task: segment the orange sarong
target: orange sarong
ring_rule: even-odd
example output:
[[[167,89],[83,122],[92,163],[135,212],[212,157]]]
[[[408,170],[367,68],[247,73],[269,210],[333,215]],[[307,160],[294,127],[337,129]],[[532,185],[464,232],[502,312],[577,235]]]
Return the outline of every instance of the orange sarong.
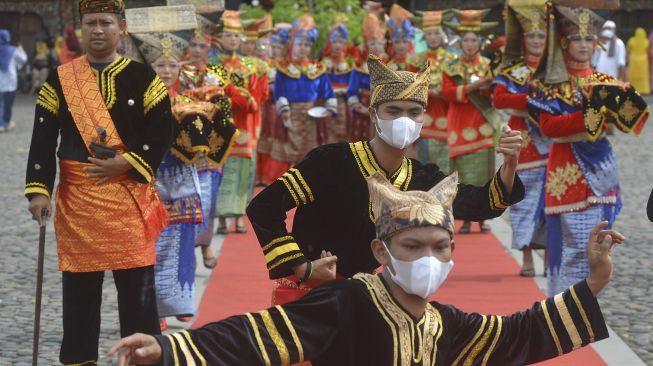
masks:
[[[87,177],[83,168],[93,165],[69,160],[60,160],[60,180],[56,194],[55,228],[58,245],[59,267],[60,271],[85,272],[134,268],[155,264],[155,241],[160,231],[167,223],[166,214],[153,185],[137,183],[126,175],[118,177],[103,185],[96,185],[96,180]]]

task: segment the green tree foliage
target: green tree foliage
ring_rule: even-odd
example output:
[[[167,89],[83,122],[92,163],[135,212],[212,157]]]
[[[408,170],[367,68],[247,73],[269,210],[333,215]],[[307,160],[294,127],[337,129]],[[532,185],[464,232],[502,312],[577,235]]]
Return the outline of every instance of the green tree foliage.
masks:
[[[362,36],[361,25],[365,15],[364,11],[357,0],[312,0],[313,8],[312,14],[317,24],[319,37],[313,49],[315,56],[326,45],[327,38],[334,16],[339,13],[346,15],[348,20],[347,25],[349,32],[349,42],[359,44],[362,42]],[[307,0],[276,0],[273,7],[270,11],[275,24],[281,22],[290,23],[299,16],[309,11],[309,5]],[[240,9],[245,12],[244,17],[248,19],[262,17],[265,13],[263,8],[243,5]]]

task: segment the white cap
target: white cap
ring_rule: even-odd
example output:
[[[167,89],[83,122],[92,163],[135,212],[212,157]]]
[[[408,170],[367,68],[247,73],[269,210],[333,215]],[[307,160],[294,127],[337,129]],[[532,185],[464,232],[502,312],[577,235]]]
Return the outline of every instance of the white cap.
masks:
[[[616,29],[616,23],[613,21],[611,20],[609,20],[605,22],[602,28],[603,29]]]

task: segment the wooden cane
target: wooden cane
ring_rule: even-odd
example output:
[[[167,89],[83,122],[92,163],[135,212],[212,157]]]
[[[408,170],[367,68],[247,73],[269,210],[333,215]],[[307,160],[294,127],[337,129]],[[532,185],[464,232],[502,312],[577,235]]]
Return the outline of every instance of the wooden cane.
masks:
[[[46,223],[48,212],[47,208],[43,208],[41,212],[40,230],[39,237],[39,245],[37,269],[37,282],[36,289],[35,312],[34,322],[33,347],[32,366],[37,366],[38,360],[38,352],[40,328],[40,321],[41,303],[42,293],[43,277],[44,255],[45,241],[46,227]]]

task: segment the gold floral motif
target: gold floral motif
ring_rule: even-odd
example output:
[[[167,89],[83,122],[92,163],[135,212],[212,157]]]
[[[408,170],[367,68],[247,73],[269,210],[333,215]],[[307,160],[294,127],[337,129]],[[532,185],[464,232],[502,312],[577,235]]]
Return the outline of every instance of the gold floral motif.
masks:
[[[479,131],[483,136],[488,137],[493,135],[494,133],[494,129],[491,124],[487,123],[485,123],[479,127]]]
[[[210,151],[214,152],[218,150],[224,145],[225,141],[223,137],[218,135],[215,131],[212,131],[209,136],[209,145]]]
[[[414,221],[430,223],[441,223],[445,218],[445,213],[442,206],[411,206],[407,207],[403,207],[396,210],[390,214],[394,217],[412,222]]]
[[[203,134],[203,123],[199,116],[197,116],[195,120],[194,119],[193,124],[197,130],[198,129],[200,132],[200,134]]]
[[[477,139],[478,135],[478,133],[476,129],[470,128],[465,128],[464,130],[463,128],[462,135],[463,139],[467,141],[473,141]]]
[[[558,200],[561,200],[562,197],[570,187],[576,184],[583,176],[578,164],[567,162],[564,166],[560,166],[549,172],[546,187],[547,192]]]
[[[438,117],[435,121],[435,123],[438,128],[443,130],[447,129],[447,118],[445,117]]]
[[[588,30],[590,21],[590,16],[588,12],[583,10],[582,10],[578,17],[579,25],[579,35],[584,38],[588,34]]]
[[[182,130],[176,140],[176,144],[182,147],[188,151],[192,150],[191,149],[191,140],[187,132]]]
[[[597,110],[593,108],[588,108],[585,112],[584,118],[586,127],[588,131],[592,134],[596,133],[596,132],[600,127],[603,122],[603,117],[601,113]]]
[[[423,120],[423,125],[424,127],[428,127],[432,125],[433,123],[433,119],[430,115],[426,114],[425,113]]]
[[[633,102],[632,102],[629,97],[621,106],[618,113],[620,117],[621,117],[627,121],[627,122],[631,122],[634,118],[641,113],[641,110],[635,106]]]
[[[452,131],[449,136],[448,139],[448,143],[452,145],[456,143],[458,139],[457,133],[454,131]]]

